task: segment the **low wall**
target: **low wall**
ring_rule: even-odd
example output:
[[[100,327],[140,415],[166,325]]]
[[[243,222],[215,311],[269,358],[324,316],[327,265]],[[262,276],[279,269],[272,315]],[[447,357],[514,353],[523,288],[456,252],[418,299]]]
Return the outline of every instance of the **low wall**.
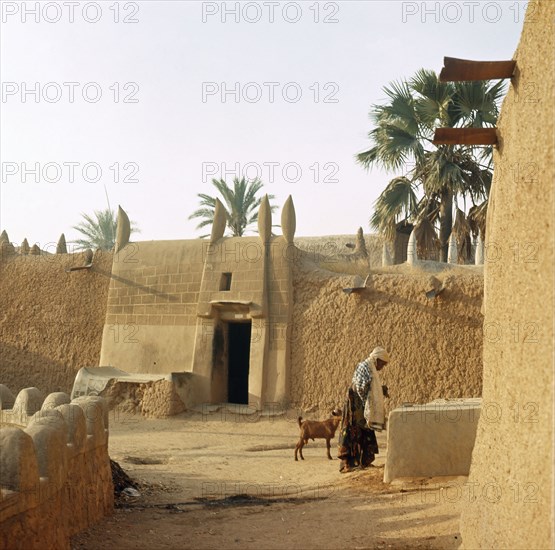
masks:
[[[108,454],[108,410],[104,399],[97,397],[80,398],[70,403],[67,393],[51,393],[45,400],[37,388],[25,388],[14,398],[12,409],[2,409],[0,419],[0,549],[24,548],[29,549],[55,548],[59,549],[70,548],[70,537],[98,521],[113,511],[113,489],[110,462]],[[10,391],[4,386],[1,392],[3,405],[10,401]]]
[[[397,408],[391,412],[388,419],[387,438],[387,453],[384,474],[384,482],[388,483],[397,478],[407,478],[446,476],[468,476],[470,468],[472,452],[474,446],[478,421],[481,410],[481,398],[469,399],[438,400],[424,405],[416,405]]]
[[[110,410],[115,409],[117,413],[141,414],[146,417],[157,418],[164,418],[178,414],[186,410],[186,406],[176,391],[176,387],[173,381],[165,380],[160,380],[142,383],[132,383],[121,381],[111,381],[101,393],[102,397],[106,398],[109,405]]]
[[[483,275],[480,267],[458,267],[428,261],[413,269],[406,264],[372,271],[366,283],[366,288],[347,294],[342,289],[353,287],[354,278],[325,271],[306,259],[296,263],[294,270],[294,298],[290,398],[293,404],[304,411],[321,407],[323,416],[334,406],[342,404],[356,364],[367,357],[375,346],[381,345],[389,351],[392,362],[382,372],[383,383],[388,385],[391,398],[386,400],[386,407],[390,410],[404,403],[426,403],[438,398],[480,397],[482,387],[482,314]],[[427,290],[442,285],[447,288],[437,297],[432,299],[426,297]]]

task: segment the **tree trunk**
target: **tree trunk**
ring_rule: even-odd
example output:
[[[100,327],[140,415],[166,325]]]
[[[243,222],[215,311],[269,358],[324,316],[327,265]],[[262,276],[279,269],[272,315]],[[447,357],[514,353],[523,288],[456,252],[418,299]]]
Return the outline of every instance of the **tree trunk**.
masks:
[[[453,216],[452,212],[453,208],[453,195],[452,191],[448,189],[445,189],[441,194],[441,198],[439,215],[440,219],[440,236],[439,234],[441,248],[440,249],[440,262],[447,262],[448,254],[448,241],[452,230],[453,220]]]

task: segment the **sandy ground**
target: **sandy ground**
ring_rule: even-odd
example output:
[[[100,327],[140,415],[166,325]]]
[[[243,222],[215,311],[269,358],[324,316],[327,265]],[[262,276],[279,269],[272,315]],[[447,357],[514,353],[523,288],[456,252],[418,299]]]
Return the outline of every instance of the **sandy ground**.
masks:
[[[294,446],[299,436],[295,413],[277,418],[240,415],[219,411],[208,415],[186,413],[164,420],[149,420],[134,415],[112,413],[110,431],[110,454],[132,478],[142,483],[141,496],[119,499],[113,516],[72,539],[72,549],[191,548],[202,549],[253,548],[259,549],[318,548],[457,548],[460,543],[458,521],[462,502],[443,499],[440,486],[454,478],[402,480],[391,485],[382,483],[386,446],[385,434],[379,434],[380,454],[371,468],[347,474],[338,473],[339,460],[327,460],[324,440],[311,441],[304,451],[305,461],[294,462]]]

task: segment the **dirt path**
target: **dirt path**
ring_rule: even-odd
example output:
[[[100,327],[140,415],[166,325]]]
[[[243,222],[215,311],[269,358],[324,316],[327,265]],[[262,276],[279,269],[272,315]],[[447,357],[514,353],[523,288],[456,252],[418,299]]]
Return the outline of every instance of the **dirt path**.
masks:
[[[305,461],[295,462],[292,454],[299,430],[294,418],[256,418],[225,413],[214,413],[209,416],[187,413],[166,420],[146,420],[140,417],[127,415],[112,416],[110,431],[110,454],[133,478],[143,483],[140,497],[130,497],[120,501],[113,516],[73,539],[72,549],[187,548],[204,549],[251,548],[255,549],[315,548],[457,548],[460,543],[458,524],[461,502],[442,499],[437,480],[416,480],[390,485],[382,484],[386,435],[380,434],[378,439],[382,453],[372,468],[343,475],[338,472],[339,462],[327,460],[324,441],[311,442],[304,450]]]

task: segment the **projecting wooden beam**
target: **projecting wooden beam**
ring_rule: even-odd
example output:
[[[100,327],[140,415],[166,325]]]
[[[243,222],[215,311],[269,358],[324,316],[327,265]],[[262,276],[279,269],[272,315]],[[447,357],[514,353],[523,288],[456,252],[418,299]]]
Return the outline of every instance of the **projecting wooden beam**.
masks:
[[[341,289],[348,295],[349,295],[354,292],[355,293],[359,293],[363,291],[366,287],[366,285],[370,276],[371,275],[367,275],[362,285],[354,287],[346,288]]]
[[[496,128],[437,128],[434,135],[433,144],[436,145],[495,145],[497,142],[497,137]]]
[[[65,271],[69,273],[69,272],[81,270],[88,269],[92,268],[93,263],[88,264],[83,266],[72,267],[65,270]]]
[[[512,78],[516,64],[516,60],[504,61],[476,61],[466,60],[448,57],[444,57],[444,66],[441,71],[439,78],[441,82],[454,81],[471,81]]]

